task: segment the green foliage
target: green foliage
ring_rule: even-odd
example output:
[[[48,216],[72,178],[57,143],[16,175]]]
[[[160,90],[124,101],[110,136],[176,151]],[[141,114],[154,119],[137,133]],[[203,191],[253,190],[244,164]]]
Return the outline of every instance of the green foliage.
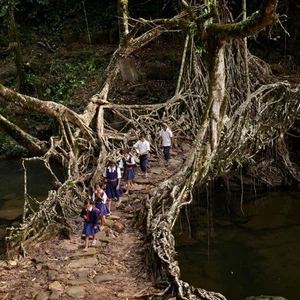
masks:
[[[51,71],[47,80],[51,84],[48,84],[43,94],[43,98],[54,101],[58,103],[65,104],[71,104],[75,90],[82,88],[85,86],[87,78],[96,75],[99,70],[96,67],[95,60],[92,58],[87,60],[86,63],[78,62],[78,59],[73,59],[66,61],[63,59],[56,58],[52,63],[51,67]]]
[[[9,136],[2,132],[0,132],[0,153],[12,158],[19,157],[23,157],[27,155],[28,153],[28,151],[23,147],[19,145],[12,139]]]
[[[190,33],[194,38],[196,46],[196,53],[203,54],[207,53],[207,51],[200,38],[198,34],[198,30],[196,24],[193,22],[189,24],[190,29]],[[210,18],[211,21],[212,23],[212,18]]]
[[[200,54],[201,55],[207,53],[207,51],[204,47],[200,46],[198,46],[197,45],[196,50],[195,52]]]
[[[0,17],[5,17],[7,15],[8,11],[8,5],[7,1],[0,0],[0,5],[1,9],[0,13]]]
[[[198,35],[198,31],[197,26],[195,22],[191,22],[189,25],[190,32],[191,36],[195,37],[196,36]]]
[[[203,27],[206,28],[213,23],[213,18],[212,17],[208,19],[204,22]]]

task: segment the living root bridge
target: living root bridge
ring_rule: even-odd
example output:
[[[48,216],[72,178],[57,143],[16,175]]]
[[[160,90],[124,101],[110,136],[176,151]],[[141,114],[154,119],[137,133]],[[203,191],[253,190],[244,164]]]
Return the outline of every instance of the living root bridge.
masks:
[[[110,148],[115,152],[124,140],[126,144],[135,137],[130,128],[137,134],[143,130],[152,138],[153,149],[158,149],[157,135],[162,119],[173,127],[179,142],[188,133],[194,141],[185,162],[174,174],[151,192],[140,213],[137,223],[140,227],[146,228],[150,243],[149,251],[147,260],[151,266],[155,265],[153,276],[169,283],[171,288],[165,291],[183,299],[187,297],[198,299],[226,299],[221,294],[194,288],[180,279],[180,269],[176,260],[175,243],[172,230],[181,208],[192,201],[192,190],[195,185],[204,185],[206,181],[230,170],[235,162],[250,158],[266,146],[284,135],[299,117],[300,88],[291,89],[287,82],[264,85],[257,89],[247,98],[243,99],[238,96],[239,91],[229,89],[234,85],[228,85],[228,94],[239,101],[229,101],[217,129],[219,139],[211,144],[210,109],[209,101],[204,101],[205,96],[181,87],[176,95],[165,103],[155,105],[137,106],[112,105],[105,103],[100,103],[97,128],[102,128],[102,134],[97,138],[91,129],[77,115],[70,120],[64,115],[57,116],[61,130],[61,136],[51,138],[50,147],[44,156],[32,158],[42,160],[51,173],[58,189],[49,193],[47,200],[41,203],[35,203],[39,208],[38,212],[33,210],[30,203],[35,200],[30,198],[25,188],[26,198],[22,225],[18,228],[9,228],[7,240],[7,257],[11,259],[30,251],[31,246],[47,237],[60,232],[61,227],[68,231],[67,220],[78,208],[80,197],[88,192],[85,182],[93,182],[98,179],[104,167]],[[60,161],[66,170],[67,181],[60,182],[51,168],[49,161],[51,157]],[[109,124],[104,117],[105,110],[114,111],[124,124],[122,132],[115,129],[113,124]],[[181,85],[205,92],[208,88],[207,77],[197,83],[205,84],[203,88],[196,85],[194,81],[190,82],[186,77],[182,77]],[[299,174],[297,169],[290,160],[286,165],[294,174]],[[228,77],[229,82],[237,80],[235,75]],[[184,74],[190,74],[193,70],[185,69]],[[203,68],[203,64],[199,62],[197,69]],[[72,128],[80,120],[78,127]],[[286,154],[283,162],[288,162]],[[37,106],[40,100],[35,99]],[[237,74],[233,67],[233,74]],[[243,67],[236,65],[237,69]],[[23,107],[27,106],[25,101]],[[192,53],[196,59],[196,54]],[[92,139],[87,138],[91,135]]]
[[[281,82],[262,87],[252,94],[248,100],[234,112],[229,120],[224,126],[218,147],[218,151],[211,151],[210,143],[206,143],[204,131],[209,130],[203,125],[200,129],[186,160],[184,165],[173,176],[169,178],[158,187],[151,191],[144,207],[139,216],[138,224],[146,223],[151,246],[149,249],[147,261],[151,264],[155,260],[154,276],[169,281],[171,286],[177,287],[177,293],[181,298],[198,296],[202,299],[225,299],[223,295],[195,288],[180,280],[180,271],[176,257],[174,237],[171,233],[181,208],[192,201],[192,190],[195,185],[203,185],[209,178],[213,178],[231,168],[234,162],[249,159],[271,142],[278,140],[282,142],[282,136],[300,116],[300,88],[291,89],[288,83]],[[299,169],[284,155],[286,166],[294,177],[299,180]],[[255,111],[255,117],[251,114]]]
[[[26,188],[23,221],[19,228],[8,228],[7,253],[8,258],[15,258],[19,253],[26,254],[34,243],[51,234],[54,226],[68,228],[67,220],[82,202],[78,201],[101,176],[108,157],[116,156],[117,150],[137,138],[140,132],[145,132],[150,140],[154,151],[159,155],[159,145],[158,134],[161,122],[167,122],[172,129],[179,143],[183,139],[190,139],[191,147],[186,160],[171,176],[150,192],[138,216],[137,225],[144,229],[147,234],[149,245],[147,260],[155,278],[167,283],[167,287],[162,293],[182,299],[226,299],[223,295],[193,287],[180,279],[180,269],[176,260],[175,243],[172,231],[181,208],[192,201],[192,191],[195,186],[204,186],[207,181],[227,172],[238,162],[241,166],[267,146],[279,142],[283,166],[289,169],[297,181],[299,177],[299,170],[287,155],[283,137],[299,118],[300,88],[292,89],[287,82],[273,83],[277,80],[271,75],[267,66],[258,59],[247,53],[250,74],[243,74],[245,63],[241,43],[237,41],[224,44],[236,36],[231,32],[230,36],[222,35],[222,40],[217,40],[213,33],[214,28],[220,28],[217,23],[210,23],[206,29],[204,24],[197,24],[198,35],[215,48],[210,53],[209,63],[202,57],[190,29],[199,20],[191,7],[184,3],[188,12],[178,15],[183,22],[178,23],[176,17],[170,19],[166,26],[163,20],[146,21],[140,19],[131,31],[127,32],[128,18],[124,18],[124,34],[121,44],[114,54],[106,72],[107,77],[100,91],[92,97],[83,114],[79,114],[61,105],[48,101],[42,101],[16,93],[0,85],[0,96],[8,103],[12,103],[26,110],[45,114],[55,119],[59,127],[59,135],[51,137],[48,143],[37,141],[29,135],[23,134],[24,147],[27,143],[40,143],[44,146],[42,156],[34,159],[41,159],[52,175],[57,190],[49,192],[48,199],[41,203],[35,203],[40,207],[39,211],[32,210]],[[164,32],[172,32],[181,28],[187,35],[184,46],[177,84],[173,97],[162,104],[126,106],[108,103],[108,94],[119,72],[118,60],[126,57]],[[261,10],[261,16],[273,21],[277,0],[265,0]],[[51,158],[59,162],[65,171],[65,182],[60,182],[52,170],[49,162]],[[119,124],[105,120],[105,111],[112,111],[118,119]],[[149,30],[135,37],[142,26],[151,26]],[[267,24],[261,19],[258,28],[262,28]],[[247,75],[251,80],[248,86]]]

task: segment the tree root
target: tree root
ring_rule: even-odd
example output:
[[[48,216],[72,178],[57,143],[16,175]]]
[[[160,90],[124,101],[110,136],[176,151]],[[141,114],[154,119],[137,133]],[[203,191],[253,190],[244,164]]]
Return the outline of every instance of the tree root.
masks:
[[[79,210],[83,199],[89,192],[88,188],[100,179],[108,158],[117,157],[120,148],[128,145],[138,138],[139,132],[144,132],[150,141],[154,152],[158,154],[159,150],[158,132],[162,121],[168,123],[177,138],[187,136],[193,140],[186,160],[175,173],[150,192],[137,218],[137,225],[145,230],[149,244],[146,260],[155,277],[172,285],[163,290],[162,294],[168,293],[180,299],[226,299],[220,294],[195,288],[180,279],[180,269],[176,260],[175,243],[172,231],[181,208],[192,201],[192,191],[195,185],[202,186],[209,180],[227,172],[236,164],[240,166],[252,159],[265,147],[277,141],[283,163],[298,181],[299,173],[290,161],[283,137],[299,118],[300,88],[291,89],[287,82],[268,83],[272,80],[260,74],[271,74],[266,65],[254,57],[250,56],[249,69],[252,76],[249,88],[249,93],[242,88],[247,84],[243,71],[244,66],[240,42],[230,42],[227,46],[217,45],[214,63],[210,66],[203,60],[195,44],[194,37],[188,34],[183,51],[181,66],[176,91],[173,97],[164,103],[152,105],[121,105],[111,104],[107,101],[109,91],[119,71],[118,61],[163,33],[168,31],[169,26],[181,26],[187,21],[183,18],[192,15],[185,12],[162,24],[163,20],[149,21],[141,20],[128,34],[114,54],[106,71],[107,76],[101,90],[92,97],[84,113],[79,115],[62,105],[48,101],[43,101],[19,94],[0,85],[0,95],[5,101],[14,103],[24,109],[46,114],[56,119],[60,130],[58,136],[53,136],[47,144],[42,156],[31,158],[42,160],[52,176],[56,189],[49,192],[47,199],[40,203],[30,198],[27,192],[26,169],[24,164],[25,198],[23,220],[19,228],[8,228],[7,243],[7,257],[11,259],[30,252],[30,247],[43,238],[58,232],[60,227],[68,229],[67,219]],[[61,165],[65,171],[65,182],[60,182],[51,167],[49,160],[53,159]],[[144,24],[153,26],[150,30],[135,38],[138,29]],[[107,112],[113,112],[115,119],[110,122],[104,117]],[[34,210],[31,204],[32,200],[38,206],[38,210]],[[224,77],[224,65],[229,66]],[[214,74],[209,73],[209,67],[213,67]],[[27,138],[38,145],[39,141]],[[96,130],[90,124],[96,124]]]

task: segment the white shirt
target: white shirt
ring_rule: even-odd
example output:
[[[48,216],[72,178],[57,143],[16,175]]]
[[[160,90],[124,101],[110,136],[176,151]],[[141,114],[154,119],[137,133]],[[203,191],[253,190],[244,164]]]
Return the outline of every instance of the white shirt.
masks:
[[[106,203],[107,197],[106,193],[103,191],[104,193],[103,194],[103,198],[102,196],[103,200],[102,199],[103,203]],[[94,191],[92,198],[93,201],[95,201],[95,196],[96,198],[95,193]]]
[[[103,176],[104,177],[106,178],[107,176],[107,172],[108,168],[109,168],[110,171],[110,167],[107,167],[106,167],[104,171]],[[120,168],[117,168],[117,174],[117,178],[121,178],[121,175]],[[116,168],[116,167],[113,167],[112,170],[113,172]]]
[[[162,137],[162,142],[164,147],[168,146],[172,146],[171,145],[173,135],[171,130],[168,128],[165,130],[162,129],[160,132],[160,136]]]
[[[144,152],[148,152],[150,151],[150,145],[148,141],[146,140],[142,142],[140,139],[136,144],[133,145],[133,147],[138,149],[140,154]],[[147,153],[143,153],[145,154]]]
[[[134,158],[128,155],[127,157],[124,156],[125,159],[128,160],[129,163],[134,164],[135,164]],[[122,158],[119,163],[119,168],[124,168],[123,158]],[[129,162],[129,157],[131,157],[130,161]],[[128,165],[129,168],[131,165]]]

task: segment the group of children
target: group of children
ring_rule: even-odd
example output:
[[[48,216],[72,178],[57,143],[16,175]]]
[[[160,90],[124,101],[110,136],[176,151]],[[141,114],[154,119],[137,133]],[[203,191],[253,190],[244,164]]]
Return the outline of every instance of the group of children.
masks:
[[[111,206],[111,200],[116,198],[116,208],[119,208],[122,200],[120,198],[122,194],[129,195],[133,188],[133,180],[135,176],[134,170],[135,162],[134,158],[130,154],[130,149],[127,148],[122,150],[123,156],[118,166],[116,160],[110,159],[107,166],[104,171],[102,183],[95,183],[92,200],[88,199],[84,200],[84,207],[81,212],[80,216],[84,219],[83,234],[85,237],[85,246],[84,251],[88,251],[89,237],[92,236],[92,246],[96,246],[96,235],[100,230],[98,223],[100,218],[101,227],[105,225],[106,216],[110,216]],[[139,155],[140,167],[143,173],[142,177],[147,179],[148,175],[147,168],[150,145],[143,133],[139,137],[139,141],[133,145],[133,147]],[[167,166],[169,165],[170,153],[170,147],[174,144],[173,135],[167,124],[163,123],[160,133],[161,141],[163,146],[164,158]],[[125,194],[121,185],[121,173],[120,169],[124,169],[123,178],[127,184]],[[103,186],[106,181],[106,191],[103,190]]]

